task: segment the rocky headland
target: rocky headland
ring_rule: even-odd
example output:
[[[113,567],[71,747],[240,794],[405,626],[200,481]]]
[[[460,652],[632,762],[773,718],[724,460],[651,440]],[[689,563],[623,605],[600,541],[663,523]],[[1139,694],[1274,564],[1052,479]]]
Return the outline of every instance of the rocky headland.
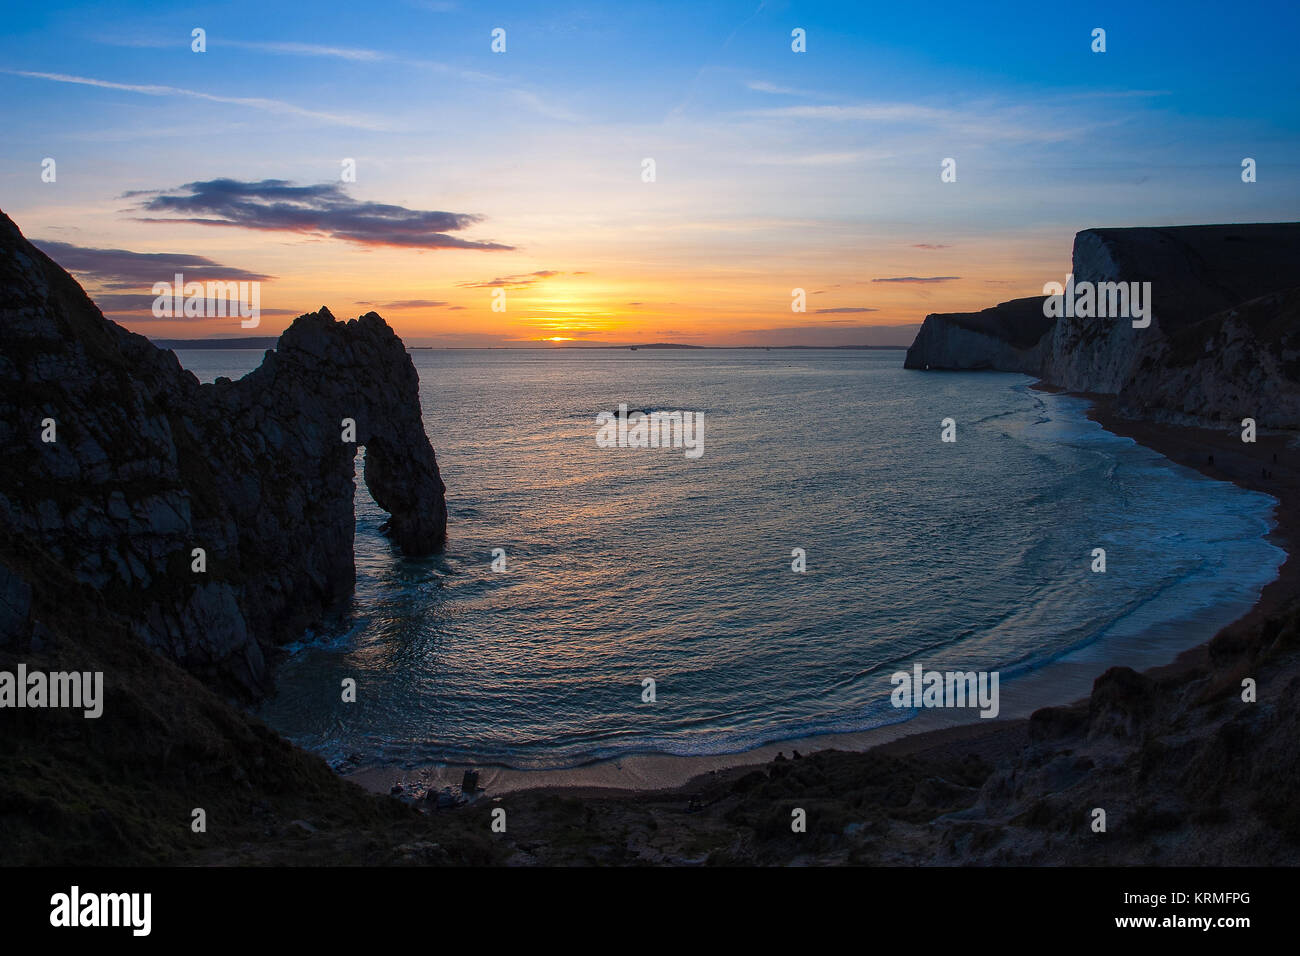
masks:
[[[0,561],[6,642],[24,647],[41,634],[41,616],[32,596],[40,585],[31,563],[51,560],[91,587],[139,639],[216,686],[254,696],[268,687],[267,652],[319,620],[353,592],[354,460],[358,446],[365,447],[365,482],[377,502],[389,512],[388,533],[406,555],[424,555],[439,548],[447,525],[443,483],[420,417],[417,375],[401,341],[376,313],[340,323],[325,309],[297,318],[257,370],[240,380],[202,384],[167,351],[105,319],[74,279],[24,239],[11,221],[0,213],[0,327],[4,339],[0,360],[0,515],[9,533]],[[345,419],[356,425],[345,437]]]

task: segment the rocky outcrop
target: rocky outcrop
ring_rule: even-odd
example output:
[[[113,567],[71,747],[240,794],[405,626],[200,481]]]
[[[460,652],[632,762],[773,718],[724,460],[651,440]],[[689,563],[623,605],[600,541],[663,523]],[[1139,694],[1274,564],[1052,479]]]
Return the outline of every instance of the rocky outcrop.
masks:
[[[905,358],[905,368],[920,369],[1021,371],[1036,375],[1042,364],[1044,335],[1052,328],[1053,320],[1044,316],[1042,295],[1008,301],[980,312],[935,314],[927,316]]]
[[[130,632],[216,686],[250,695],[267,689],[266,650],[299,634],[350,594],[354,585],[354,460],[358,445],[365,447],[365,481],[376,501],[392,515],[386,528],[397,546],[408,555],[427,554],[442,545],[446,521],[444,487],[420,417],[417,374],[399,338],[376,313],[339,323],[325,309],[296,319],[258,369],[238,381],[201,384],[168,353],[105,319],[73,278],[23,238],[14,224],[0,213],[0,444],[0,517],[8,531],[0,552],[0,642],[19,647],[41,639],[32,597],[42,562],[52,562],[97,589]],[[343,419],[355,421],[355,443],[344,442]]]
[[[1297,285],[1296,261],[1300,259],[1300,223],[1088,229],[1076,234],[1070,271],[1076,283],[1151,283],[1151,324],[1137,329],[1127,318],[1070,316],[1046,320],[1026,308],[1009,308],[1032,300],[1017,300],[982,313],[929,315],[908,354],[907,367],[938,369],[986,368],[1032,374],[1067,390],[1120,395],[1120,408],[1172,419],[1201,422],[1237,420],[1253,414],[1261,425],[1298,428],[1294,342],[1283,335],[1290,300],[1281,294]],[[1044,280],[1065,282],[1065,273]],[[1188,349],[1201,349],[1191,361]]]

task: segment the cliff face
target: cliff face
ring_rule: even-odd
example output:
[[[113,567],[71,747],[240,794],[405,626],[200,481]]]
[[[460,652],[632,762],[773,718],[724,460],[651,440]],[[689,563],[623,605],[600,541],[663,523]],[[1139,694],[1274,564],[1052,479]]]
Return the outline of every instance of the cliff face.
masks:
[[[1131,321],[1109,318],[1062,317],[1055,324],[1041,373],[1049,381],[1070,390],[1119,393],[1134,382],[1137,368],[1155,369],[1149,361],[1167,336],[1241,303],[1300,284],[1300,223],[1283,224],[1227,225],[1156,228],[1092,229],[1077,234],[1074,245],[1072,270],[1076,282],[1151,282],[1153,318],[1149,329],[1133,329]]]
[[[1042,364],[1044,334],[1052,328],[1052,320],[1043,315],[1043,296],[1012,300],[977,313],[930,314],[925,320],[905,358],[905,369],[924,369],[1021,371],[1036,375]]]
[[[1151,282],[1151,322],[1148,328],[1133,328],[1130,318],[1065,316],[1045,321],[1007,303],[982,313],[929,315],[908,355],[907,368],[987,368],[1036,374],[1049,383],[1074,391],[1119,394],[1123,408],[1164,418],[1227,421],[1253,415],[1262,426],[1300,428],[1294,370],[1294,346],[1278,325],[1290,299],[1278,295],[1300,284],[1300,223],[1084,230],[1075,237],[1071,270],[1076,282]],[[977,338],[967,334],[974,323],[992,312],[999,320],[984,322]],[[1249,320],[1232,317],[1232,312],[1250,301]],[[1202,353],[1193,364],[1186,356],[1193,340]],[[1065,273],[1044,280],[1065,282]]]
[[[1126,414],[1192,424],[1212,416],[1205,411],[1224,412],[1223,419],[1236,422],[1252,416],[1260,427],[1300,430],[1300,288],[1255,299],[1174,332],[1158,341],[1135,368],[1120,395],[1120,409]]]
[[[356,443],[366,447],[365,483],[391,516],[387,531],[407,555],[436,551],[446,531],[444,487],[420,417],[417,374],[400,340],[376,313],[342,324],[324,310],[297,319],[257,370],[239,381],[202,385],[168,353],[105,319],[73,279],[24,239],[11,221],[0,212],[0,444],[0,517],[9,532],[0,548],[0,645],[38,646],[44,632],[38,613],[41,563],[57,564],[99,591],[107,608],[146,643],[217,686],[253,695],[267,689],[265,650],[297,635],[350,593],[353,587],[354,463]],[[344,418],[355,420],[355,445],[342,442]],[[194,570],[195,548],[205,551],[206,570]]]

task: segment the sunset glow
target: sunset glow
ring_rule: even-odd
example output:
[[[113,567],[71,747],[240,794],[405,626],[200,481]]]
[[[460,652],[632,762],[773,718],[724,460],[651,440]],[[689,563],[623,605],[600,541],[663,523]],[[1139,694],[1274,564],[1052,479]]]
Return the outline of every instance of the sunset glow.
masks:
[[[1159,12],[1125,11],[1122,39],[1101,59],[1065,25],[1046,31],[1040,9],[986,35],[979,10],[950,10],[937,19],[920,10],[832,5],[790,10],[741,4],[626,11],[592,7],[556,33],[553,19],[526,5],[493,9],[513,39],[506,53],[492,53],[487,22],[455,4],[370,9],[362,20],[319,17],[305,43],[301,23],[262,5],[239,3],[206,13],[207,52],[191,52],[189,11],[119,16],[112,31],[90,29],[73,13],[42,5],[4,39],[0,83],[7,105],[4,207],[79,278],[109,316],[153,337],[250,335],[227,319],[158,320],[149,311],[150,283],[173,278],[165,257],[202,256],[186,279],[221,269],[263,276],[261,336],[278,334],[296,315],[326,305],[340,318],[379,311],[410,344],[439,346],[665,342],[725,345],[909,343],[923,316],[1033,294],[1061,276],[1078,229],[1154,221],[1264,220],[1297,203],[1294,178],[1262,174],[1246,193],[1221,144],[1245,128],[1263,170],[1294,149],[1297,99],[1287,94],[1286,57],[1233,21],[1206,32],[1167,33]],[[1179,164],[1151,167],[1151,142],[1178,142]],[[42,156],[58,160],[58,182],[27,189]],[[803,55],[790,50],[793,21],[817,39]],[[956,159],[956,182],[940,181],[943,159]],[[1214,73],[1189,66],[1216,57]]]

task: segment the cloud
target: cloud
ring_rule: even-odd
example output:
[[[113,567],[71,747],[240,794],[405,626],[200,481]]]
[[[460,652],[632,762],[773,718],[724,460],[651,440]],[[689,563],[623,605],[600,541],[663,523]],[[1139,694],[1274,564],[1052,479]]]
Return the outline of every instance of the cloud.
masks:
[[[857,162],[892,158],[895,154],[891,151],[873,149],[871,150],[858,150],[787,155],[757,156],[749,161],[756,164],[767,165],[822,166],[850,164]]]
[[[1069,115],[1062,98],[1029,104],[986,101],[964,103],[956,108],[942,108],[907,102],[861,102],[845,104],[794,105],[741,111],[739,115],[757,118],[842,123],[890,124],[905,127],[938,129],[947,135],[961,136],[969,144],[1012,142],[1039,143],[1058,143],[1086,136],[1098,128],[1121,122],[1115,116],[1087,123],[1077,112],[1067,121],[1061,117]]]
[[[554,270],[540,270],[532,273],[500,277],[484,282],[466,282],[458,283],[459,286],[467,288],[524,288],[532,285],[543,279],[565,274]]]
[[[479,71],[461,69],[448,64],[434,61],[402,57],[378,50],[284,41],[247,41],[223,39],[217,41],[221,45],[280,55],[332,58],[355,63],[391,63],[410,68],[427,69],[446,74],[454,74],[465,80],[498,81],[500,77]]]
[[[175,253],[142,253],[125,250],[87,247],[59,241],[37,239],[33,243],[65,269],[111,290],[133,289],[160,281],[171,281],[176,273],[186,274],[187,280],[200,281],[232,280],[237,281],[268,281],[272,276],[220,264],[204,256]]]
[[[357,48],[338,47],[294,42],[265,42],[222,39],[220,45],[238,47],[266,52],[319,57],[328,57],[360,62],[376,62],[390,59],[389,55],[379,51]]]
[[[11,70],[2,70],[8,74],[56,82],[132,92],[153,96],[178,96],[236,105],[282,115],[293,115],[317,120],[334,125],[342,125],[381,131],[385,126],[374,121],[358,117],[306,109],[282,101],[257,97],[229,97],[182,88],[159,85],[128,84],[64,74]]]
[[[97,293],[91,295],[92,301],[107,315],[128,315],[134,321],[154,319],[152,308],[157,296],[151,293]],[[259,308],[260,316],[296,316],[303,314],[303,310]],[[225,303],[209,298],[206,302],[209,315],[218,315],[222,310]],[[159,321],[182,321],[176,317],[166,317]],[[194,321],[192,318],[183,321]]]
[[[863,313],[879,311],[879,309],[862,307],[839,307],[835,308],[815,309],[813,314],[834,314]]]
[[[747,115],[775,118],[806,119],[818,119],[834,121],[857,121],[918,122],[941,123],[956,115],[946,110],[914,104],[900,103],[872,103],[848,105],[807,105],[769,108],[760,110],[746,111]]]
[[[360,64],[393,63],[406,67],[430,69],[442,73],[457,75],[466,80],[500,81],[500,77],[478,71],[462,69],[440,62],[402,57],[384,51],[365,48],[347,47],[289,41],[252,41],[232,39],[224,36],[208,38],[213,49],[233,48],[280,55],[332,58]],[[130,36],[126,37],[97,34],[93,38],[98,42],[118,47],[161,49],[175,48],[178,44],[175,35]],[[190,38],[186,36],[182,44],[188,46]]]
[[[138,199],[138,212],[170,215],[138,216],[144,222],[183,223],[318,235],[364,245],[429,249],[452,248],[487,250],[510,250],[515,247],[493,242],[474,241],[447,235],[482,221],[480,216],[439,211],[413,210],[397,205],[358,201],[347,195],[339,182],[302,186],[283,180],[244,182],[231,179],[193,182],[171,191],[135,191],[124,194],[124,198]]]
[[[916,243],[911,247],[920,249],[935,250],[949,248],[950,246],[946,244]]]
[[[413,299],[411,300],[401,300],[383,303],[380,308],[396,309],[435,308],[447,306],[449,302],[436,300]]]
[[[935,283],[958,280],[962,277],[947,276],[925,277],[904,276],[902,277],[893,277],[873,278],[871,282],[908,283],[916,283],[920,284]]]
[[[746,84],[749,89],[753,91],[778,95],[809,95],[802,91],[791,88],[780,86],[764,81],[759,81],[750,81]]]

